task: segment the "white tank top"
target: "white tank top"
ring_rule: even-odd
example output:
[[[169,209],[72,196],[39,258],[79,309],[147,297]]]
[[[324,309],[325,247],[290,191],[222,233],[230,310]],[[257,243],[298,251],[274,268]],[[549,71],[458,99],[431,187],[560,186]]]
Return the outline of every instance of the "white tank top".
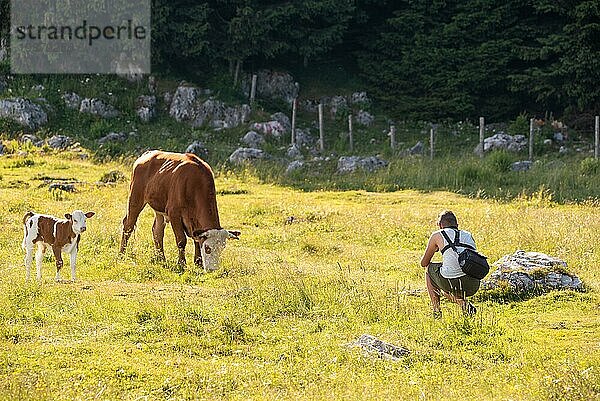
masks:
[[[465,275],[461,269],[458,260],[458,255],[451,246],[442,254],[442,265],[440,269],[441,275],[445,278],[457,278]],[[460,242],[466,244],[473,246],[475,249],[475,242],[470,232],[464,230],[460,230]],[[454,241],[456,236],[456,230],[449,228],[445,228],[444,231],[451,241]],[[442,230],[438,230],[443,239],[444,247],[449,244],[441,233]],[[458,252],[460,252],[466,248],[457,245]]]

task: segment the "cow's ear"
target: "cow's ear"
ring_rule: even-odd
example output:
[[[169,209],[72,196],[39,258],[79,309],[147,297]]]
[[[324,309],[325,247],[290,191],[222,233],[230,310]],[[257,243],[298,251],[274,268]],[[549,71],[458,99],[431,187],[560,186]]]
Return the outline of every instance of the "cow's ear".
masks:
[[[197,230],[193,232],[192,237],[196,240],[200,240],[209,238],[208,237],[208,230]]]
[[[91,211],[86,213],[85,214],[86,218],[90,218],[95,215],[95,212]]]
[[[67,213],[64,215],[66,219],[70,220],[72,219],[72,215],[68,213]]]
[[[239,240],[239,236],[241,235],[241,232],[239,231],[228,230],[229,237],[227,238],[231,239],[235,239]]]

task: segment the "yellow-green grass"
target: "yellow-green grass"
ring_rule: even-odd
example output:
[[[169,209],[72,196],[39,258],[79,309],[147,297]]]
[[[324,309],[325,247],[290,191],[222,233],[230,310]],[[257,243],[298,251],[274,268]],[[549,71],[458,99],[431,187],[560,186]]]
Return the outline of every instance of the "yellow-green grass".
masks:
[[[597,246],[600,223],[597,205],[558,205],[543,197],[503,202],[468,198],[447,192],[302,192],[262,183],[248,174],[219,174],[216,181],[222,226],[242,230],[241,240],[227,244],[220,271],[207,274],[192,266],[192,246],[188,244],[188,269],[181,274],[176,267],[176,251],[171,230],[165,237],[167,265],[154,262],[151,237],[152,211],[144,210],[125,257],[119,258],[120,224],[126,206],[128,182],[104,185],[95,184],[105,173],[117,169],[129,176],[128,164],[94,164],[71,153],[44,155],[0,157],[0,399],[125,399],[337,399],[584,400],[600,398],[600,259]],[[476,298],[477,316],[465,319],[453,305],[444,302],[442,320],[432,320],[419,260],[439,210],[455,210],[462,227],[473,233],[481,251],[493,260],[519,249],[544,252],[563,259],[588,287],[586,293],[556,292],[522,301],[500,303]],[[77,283],[54,283],[54,261],[48,256],[44,261],[42,284],[25,281],[21,219],[27,210],[59,215],[78,209],[96,211],[80,243]],[[365,332],[413,351],[398,362],[379,359],[347,346]],[[80,181],[75,194],[50,192],[39,177],[75,178]],[[69,277],[68,262],[62,276]]]

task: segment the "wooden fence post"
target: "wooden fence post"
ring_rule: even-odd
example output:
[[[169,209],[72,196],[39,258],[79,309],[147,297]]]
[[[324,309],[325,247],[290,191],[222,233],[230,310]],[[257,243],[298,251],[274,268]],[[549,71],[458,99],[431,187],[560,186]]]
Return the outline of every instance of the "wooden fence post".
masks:
[[[324,150],[324,139],[323,118],[323,105],[321,102],[318,107],[319,123],[319,133],[320,137],[319,141],[320,151],[323,152]]]
[[[293,147],[296,143],[295,131],[296,129],[296,123],[297,103],[297,98],[294,98],[294,99],[292,103],[292,111],[291,132],[291,144]]]
[[[485,125],[485,121],[484,117],[480,117],[479,120],[479,132],[480,152],[480,157],[484,158],[484,137]]]
[[[252,78],[251,88],[250,97],[250,101],[252,104],[255,100],[256,91],[257,79],[257,75],[253,73]]]
[[[595,116],[595,157],[597,160],[600,156],[600,116]]]
[[[433,126],[430,130],[430,159],[433,160],[434,156],[434,130]]]
[[[533,161],[533,150],[534,130],[534,118],[531,118],[530,120],[529,145],[529,160],[532,161]]]
[[[395,135],[396,133],[396,129],[395,125],[391,125],[390,128],[389,137],[390,135],[390,145],[392,150],[395,150],[396,148],[396,139]]]
[[[352,114],[349,114],[348,117],[349,138],[349,144],[350,150],[352,153],[353,149],[353,129]]]

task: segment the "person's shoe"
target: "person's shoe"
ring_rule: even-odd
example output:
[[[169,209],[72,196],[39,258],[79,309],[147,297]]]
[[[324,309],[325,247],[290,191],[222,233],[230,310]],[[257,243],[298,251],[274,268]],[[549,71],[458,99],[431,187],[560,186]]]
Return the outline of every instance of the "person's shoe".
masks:
[[[465,303],[463,306],[463,313],[468,316],[472,316],[476,314],[477,310],[477,309],[474,305],[469,302],[465,302]]]
[[[433,310],[432,315],[434,319],[441,319],[442,317],[442,311],[440,310]]]

